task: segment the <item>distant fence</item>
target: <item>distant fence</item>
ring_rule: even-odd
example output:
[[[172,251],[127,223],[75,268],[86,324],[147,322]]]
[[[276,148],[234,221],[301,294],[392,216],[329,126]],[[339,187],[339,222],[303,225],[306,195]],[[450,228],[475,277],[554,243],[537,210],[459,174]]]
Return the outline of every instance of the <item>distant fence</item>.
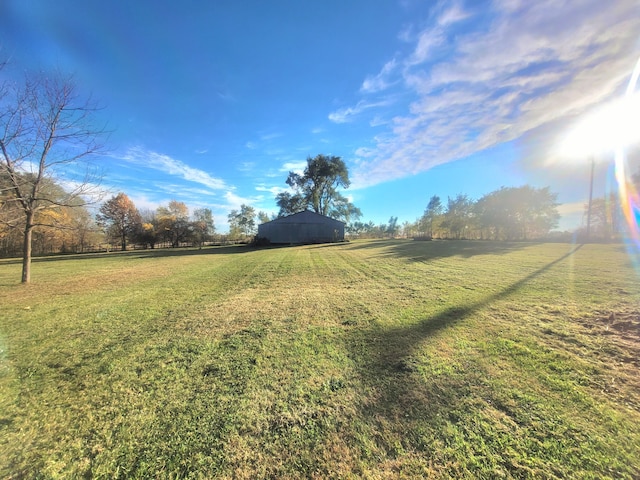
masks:
[[[121,251],[121,245],[116,243],[100,243],[102,244],[80,246],[44,247],[35,248],[32,252],[32,257],[39,257],[55,255],[78,254],[104,253]],[[127,245],[127,251],[175,248],[193,248],[209,246],[219,246],[245,244],[249,243],[248,239],[241,240],[235,239],[231,240],[226,236],[221,236],[214,241],[203,242],[202,244],[191,242],[180,242],[178,246],[174,247],[171,242],[160,242],[153,245],[135,244]],[[0,248],[0,258],[20,258],[22,255],[22,250],[15,248]]]

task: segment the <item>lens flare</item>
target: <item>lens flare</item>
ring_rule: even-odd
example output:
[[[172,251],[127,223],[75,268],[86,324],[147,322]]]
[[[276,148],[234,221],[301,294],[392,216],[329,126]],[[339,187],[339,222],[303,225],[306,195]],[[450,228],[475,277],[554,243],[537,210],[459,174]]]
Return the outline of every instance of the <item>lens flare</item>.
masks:
[[[626,165],[626,158],[625,145],[621,144],[616,148],[615,155],[615,175],[618,187],[621,208],[626,223],[627,243],[630,249],[630,253],[636,254],[640,252],[640,198],[638,191],[633,182],[629,181]],[[630,100],[637,96],[636,89],[640,72],[640,57],[636,64],[625,93],[625,99]],[[637,122],[630,126],[636,129],[640,129],[640,125]],[[637,263],[639,259],[634,254],[634,261]]]

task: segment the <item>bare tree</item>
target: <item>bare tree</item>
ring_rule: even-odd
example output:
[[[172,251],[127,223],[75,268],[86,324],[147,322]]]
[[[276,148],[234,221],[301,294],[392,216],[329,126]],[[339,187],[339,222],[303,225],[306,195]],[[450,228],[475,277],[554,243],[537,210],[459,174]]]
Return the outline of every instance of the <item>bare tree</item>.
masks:
[[[96,127],[95,116],[97,108],[90,98],[84,100],[80,98],[72,78],[56,73],[50,76],[41,74],[27,75],[23,85],[6,81],[0,87],[0,172],[6,175],[9,182],[0,208],[11,208],[20,213],[11,226],[23,228],[22,283],[30,282],[32,239],[33,231],[46,216],[38,213],[59,208],[85,206],[89,195],[96,193],[99,176],[88,161],[91,156],[101,151],[102,146],[99,142],[105,132],[103,128]],[[45,186],[52,180],[65,184],[66,195],[62,198],[52,197]]]

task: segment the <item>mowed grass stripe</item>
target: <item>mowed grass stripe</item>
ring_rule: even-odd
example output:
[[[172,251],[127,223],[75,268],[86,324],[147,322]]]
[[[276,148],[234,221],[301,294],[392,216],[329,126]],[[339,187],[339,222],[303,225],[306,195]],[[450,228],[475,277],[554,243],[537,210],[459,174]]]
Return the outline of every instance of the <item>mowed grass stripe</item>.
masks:
[[[0,415],[0,474],[6,477],[90,477],[346,478],[388,478],[430,476],[438,478],[553,477],[633,478],[639,474],[639,389],[637,378],[638,279],[624,250],[615,245],[511,244],[487,242],[437,242],[377,241],[332,245],[251,250],[245,247],[129,253],[35,261],[32,287],[18,286],[19,265],[0,261],[1,340]]]

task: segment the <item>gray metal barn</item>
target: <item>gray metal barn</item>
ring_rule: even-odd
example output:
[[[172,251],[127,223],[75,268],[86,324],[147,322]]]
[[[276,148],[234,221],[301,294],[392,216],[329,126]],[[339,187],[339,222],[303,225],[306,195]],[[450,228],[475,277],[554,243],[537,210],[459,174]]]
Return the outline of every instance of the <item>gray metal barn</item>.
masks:
[[[268,239],[271,244],[293,244],[326,243],[344,241],[344,233],[345,223],[317,213],[308,210],[285,217],[278,218],[272,221],[258,225],[258,237]]]

